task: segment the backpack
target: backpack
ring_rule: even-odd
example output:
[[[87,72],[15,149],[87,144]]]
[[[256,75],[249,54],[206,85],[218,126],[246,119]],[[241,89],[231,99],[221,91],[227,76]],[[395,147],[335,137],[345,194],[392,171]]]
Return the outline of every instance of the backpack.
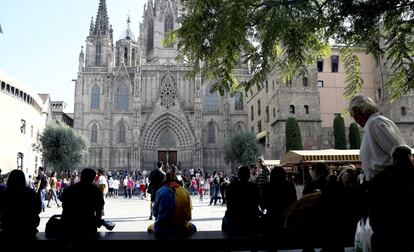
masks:
[[[62,215],[54,215],[46,222],[45,233],[46,237],[50,239],[58,239],[63,238],[64,234],[64,227],[62,217]]]

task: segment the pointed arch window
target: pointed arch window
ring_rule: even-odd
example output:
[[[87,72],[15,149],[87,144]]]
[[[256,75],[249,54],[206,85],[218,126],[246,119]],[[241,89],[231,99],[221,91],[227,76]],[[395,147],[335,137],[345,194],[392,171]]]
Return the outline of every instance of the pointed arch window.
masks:
[[[128,57],[128,49],[126,46],[124,49],[124,61],[127,66],[129,64]]]
[[[93,143],[97,143],[98,128],[96,124],[93,124],[91,130],[91,142]]]
[[[172,15],[168,14],[169,15],[166,15],[164,23],[164,34],[168,32],[173,30],[174,28],[174,23]],[[174,46],[171,43],[170,45],[166,46],[170,48]]]
[[[153,50],[154,46],[154,23],[153,19],[150,19],[148,22],[147,39],[147,51],[149,51]]]
[[[204,112],[211,113],[215,113],[219,112],[219,98],[217,92],[211,93],[210,94],[210,90],[211,86],[206,88],[206,91],[204,99]]]
[[[98,85],[96,84],[95,84],[92,89],[91,92],[91,109],[99,109],[100,105],[100,89]]]
[[[308,105],[304,105],[305,113],[305,114],[309,114],[309,106]]]
[[[213,122],[210,122],[208,125],[207,131],[208,143],[212,144],[216,143],[216,130],[215,126]]]
[[[98,66],[102,65],[101,64],[101,53],[102,47],[101,43],[98,42],[96,45],[95,65]]]
[[[122,121],[119,125],[118,132],[118,143],[125,143],[126,137],[126,128],[124,123]]]
[[[236,123],[236,124],[234,128],[235,128],[235,131],[239,132],[244,130],[245,128],[242,122],[240,122]]]
[[[243,97],[241,93],[239,92],[237,92],[234,96],[235,106],[235,110],[238,111],[242,111],[243,109]]]
[[[402,116],[406,116],[406,107],[401,107],[401,114]]]
[[[117,89],[116,96],[116,109],[119,111],[127,111],[128,109],[128,99],[129,101],[128,92],[128,88],[125,84],[121,84]]]
[[[136,49],[134,48],[133,47],[131,54],[132,61],[131,64],[133,65],[135,62]]]

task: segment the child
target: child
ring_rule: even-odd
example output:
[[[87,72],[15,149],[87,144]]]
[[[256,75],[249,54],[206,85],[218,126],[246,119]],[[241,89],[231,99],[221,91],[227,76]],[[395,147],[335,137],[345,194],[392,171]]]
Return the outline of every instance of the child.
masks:
[[[200,202],[203,202],[204,188],[204,183],[200,183],[200,184],[197,189],[198,193],[200,198],[199,197]],[[200,182],[202,182],[201,180]]]

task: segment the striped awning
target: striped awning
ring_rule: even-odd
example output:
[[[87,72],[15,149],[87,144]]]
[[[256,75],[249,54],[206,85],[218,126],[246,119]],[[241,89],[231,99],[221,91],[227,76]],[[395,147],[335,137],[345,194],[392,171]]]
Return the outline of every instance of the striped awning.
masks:
[[[325,150],[308,150],[298,151],[294,150],[287,153],[281,161],[281,165],[290,164],[306,163],[323,162],[330,162],[332,163],[337,162],[344,163],[348,162],[351,163],[360,162],[359,149],[353,150],[344,150],[329,149]]]
[[[263,164],[266,166],[276,166],[280,165],[280,160],[264,160]]]
[[[256,135],[256,139],[259,140],[265,137],[267,133],[266,130],[260,132]]]

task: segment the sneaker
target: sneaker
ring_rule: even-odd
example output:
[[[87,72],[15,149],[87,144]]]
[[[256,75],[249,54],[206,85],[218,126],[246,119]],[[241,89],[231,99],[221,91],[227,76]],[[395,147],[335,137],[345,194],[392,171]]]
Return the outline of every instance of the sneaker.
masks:
[[[107,229],[110,231],[112,231],[115,226],[115,224],[113,222],[105,220],[102,220],[102,225]]]

